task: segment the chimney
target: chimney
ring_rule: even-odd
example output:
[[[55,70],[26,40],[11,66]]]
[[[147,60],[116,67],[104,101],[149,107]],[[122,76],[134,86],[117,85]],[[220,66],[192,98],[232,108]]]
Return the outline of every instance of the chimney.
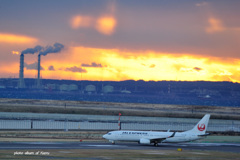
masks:
[[[24,77],[24,54],[21,54],[20,57],[20,63],[19,78],[18,87],[21,88],[25,88]]]
[[[37,83],[37,88],[41,88],[41,84],[40,73],[41,67],[40,63],[41,59],[41,55],[39,53],[38,58],[38,64],[37,68],[38,72]]]

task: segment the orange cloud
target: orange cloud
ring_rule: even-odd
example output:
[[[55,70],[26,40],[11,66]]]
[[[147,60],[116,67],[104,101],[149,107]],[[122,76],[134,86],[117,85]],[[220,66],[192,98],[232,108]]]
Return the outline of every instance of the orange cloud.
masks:
[[[15,55],[21,54],[17,51],[12,51],[12,54],[17,54]]]
[[[81,27],[90,27],[92,24],[93,18],[89,16],[85,16],[77,15],[71,18],[70,24],[73,29],[77,29]]]
[[[109,35],[113,34],[117,24],[117,21],[114,15],[115,15],[116,9],[116,3],[113,1],[107,3],[106,8],[104,11],[105,12],[99,15],[103,15],[105,16],[96,17],[98,16],[80,15],[81,14],[73,16],[70,20],[70,25],[72,29],[84,28],[88,28],[95,29],[100,33],[105,35]]]
[[[221,32],[225,30],[225,28],[222,23],[221,20],[214,18],[209,18],[208,21],[209,25],[206,29],[207,34],[208,33],[212,33]]]
[[[99,33],[106,35],[111,35],[114,31],[116,27],[117,21],[113,16],[103,16],[98,18],[90,17],[92,16],[75,15],[77,16],[73,16],[70,21],[70,25],[72,29],[87,28],[92,28],[96,29]]]
[[[0,42],[3,43],[17,43],[21,44],[28,43],[34,43],[38,41],[38,39],[31,37],[22,35],[18,35],[5,33],[0,33]]]
[[[113,33],[116,26],[116,19],[114,17],[110,16],[102,16],[104,17],[100,17],[97,21],[96,25],[96,29],[101,33],[107,35],[111,35]]]

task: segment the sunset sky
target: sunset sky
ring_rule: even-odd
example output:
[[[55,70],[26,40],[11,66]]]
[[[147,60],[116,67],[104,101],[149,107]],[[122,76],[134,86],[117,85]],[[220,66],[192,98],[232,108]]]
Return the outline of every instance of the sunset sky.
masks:
[[[150,80],[159,81],[163,80],[190,81],[230,81],[240,83],[240,1],[214,0],[210,1],[192,0],[0,0],[0,78],[19,78],[19,61],[21,52],[28,48],[33,48],[38,45],[45,47],[51,46],[57,42],[63,44],[64,48],[58,53],[52,53],[41,57],[41,64],[42,68],[41,75],[43,79],[96,80],[100,81],[107,80],[119,81],[124,80]],[[33,78],[37,77],[36,65],[38,53],[33,54],[25,54],[25,62],[24,77]]]

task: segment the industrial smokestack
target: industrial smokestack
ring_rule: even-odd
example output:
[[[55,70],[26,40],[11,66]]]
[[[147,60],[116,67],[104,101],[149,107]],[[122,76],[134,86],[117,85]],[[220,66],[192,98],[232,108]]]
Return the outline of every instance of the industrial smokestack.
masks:
[[[21,88],[25,88],[24,77],[24,54],[21,54],[20,57],[20,65],[19,74],[19,78],[18,87]]]
[[[38,79],[40,79],[40,74],[41,66],[40,68],[41,55],[39,53],[38,58],[38,67],[37,65],[38,73]]]
[[[19,81],[18,87],[21,88],[25,88],[24,77],[24,54],[32,54],[39,53],[38,58],[38,73],[37,84],[37,88],[41,88],[41,82],[40,73],[41,67],[40,63],[41,59],[41,55],[45,55],[44,56],[50,53],[57,53],[61,52],[61,51],[64,47],[65,46],[60,43],[56,43],[52,46],[43,47],[39,45],[38,45],[33,48],[28,48],[24,50],[21,52],[20,61]]]
[[[39,45],[38,45],[33,48],[28,48],[22,51],[20,57],[20,63],[19,78],[18,87],[21,88],[25,88],[24,75],[24,54],[33,54],[39,52],[43,49],[43,47]]]
[[[65,46],[60,43],[56,43],[52,46],[48,46],[44,48],[40,46],[37,46],[33,49],[35,53],[35,51],[39,52],[38,59],[38,64],[37,68],[38,72],[37,83],[37,88],[41,88],[41,79],[40,75],[41,65],[41,55],[45,56],[50,53],[57,53],[61,52],[61,51],[64,47]],[[29,49],[25,51],[29,52],[33,53],[32,49]]]
[[[41,68],[40,62],[41,60],[41,56],[39,53],[38,57],[38,61],[37,68],[38,72],[37,83],[37,88],[40,88],[41,86],[40,72]]]

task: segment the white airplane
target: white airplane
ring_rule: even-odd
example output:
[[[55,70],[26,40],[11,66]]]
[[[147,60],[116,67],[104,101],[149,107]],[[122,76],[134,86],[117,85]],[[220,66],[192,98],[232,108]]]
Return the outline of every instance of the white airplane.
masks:
[[[112,131],[102,136],[106,139],[108,140],[113,144],[115,144],[115,141],[126,141],[137,142],[141,144],[149,144],[154,143],[154,146],[158,146],[158,143],[173,143],[186,142],[198,140],[203,138],[210,134],[206,133],[207,128],[210,117],[210,114],[206,114],[195,126],[193,129],[183,132],[169,132],[171,131],[166,132],[148,131],[132,131],[126,130]]]

